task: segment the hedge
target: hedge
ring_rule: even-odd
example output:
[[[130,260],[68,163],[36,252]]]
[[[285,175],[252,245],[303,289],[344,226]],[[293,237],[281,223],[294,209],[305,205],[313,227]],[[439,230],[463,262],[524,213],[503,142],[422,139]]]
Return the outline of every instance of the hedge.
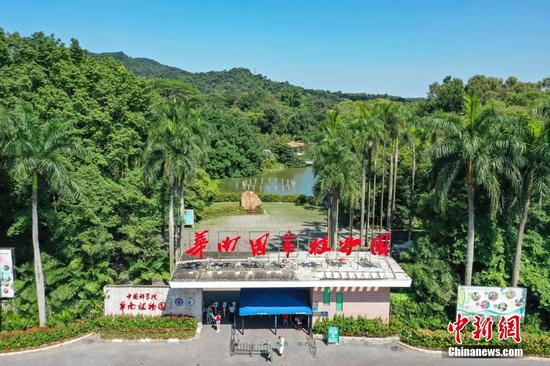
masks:
[[[139,339],[143,338],[160,339],[176,338],[183,339],[192,337],[196,333],[197,322],[194,318],[173,316],[153,317],[142,317],[119,316],[115,317],[101,317],[93,320],[79,321],[66,325],[60,324],[55,326],[42,328],[35,327],[24,330],[19,330],[0,333],[0,352],[6,352],[33,348],[55,344],[91,332],[99,333],[102,338],[110,339],[114,338],[131,339]]]
[[[336,317],[330,320],[322,320],[317,322],[313,328],[313,332],[319,334],[327,334],[328,326],[335,326],[339,327],[340,335],[345,336],[372,337],[378,337],[399,336],[402,342],[413,346],[430,349],[446,350],[448,347],[456,345],[454,342],[454,335],[444,330],[432,330],[414,327],[407,325],[401,321],[396,319],[391,320],[389,324],[385,324],[378,320],[368,319],[361,317],[356,318],[350,317]],[[514,348],[521,347],[525,355],[530,355],[544,357],[550,357],[550,332],[531,333],[522,331],[522,341],[520,345],[516,344],[513,340],[499,341],[495,332],[493,338],[490,342],[477,341],[471,338],[471,331],[474,329],[469,329],[462,332],[462,346],[484,346]]]
[[[44,327],[46,328],[34,327],[23,330],[19,330],[0,333],[0,352],[12,351],[33,348],[58,343],[67,339],[75,338],[89,332],[94,331],[93,325],[87,322],[82,321],[78,321],[67,325],[60,325],[53,327]]]

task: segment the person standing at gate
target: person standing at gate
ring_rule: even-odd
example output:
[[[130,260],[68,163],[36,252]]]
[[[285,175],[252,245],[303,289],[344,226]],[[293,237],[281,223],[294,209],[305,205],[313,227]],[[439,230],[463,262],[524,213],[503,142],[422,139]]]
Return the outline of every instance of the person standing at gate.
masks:
[[[230,320],[233,323],[235,320],[235,309],[236,311],[234,304],[232,304],[229,306]]]
[[[283,323],[283,327],[288,328],[289,324],[289,315],[287,314],[283,314],[282,317]]]
[[[285,341],[284,337],[280,336],[278,338],[277,344],[278,352],[281,357],[284,357],[284,353]]]
[[[216,314],[215,318],[216,328],[216,332],[219,332],[221,327],[221,316],[219,312],[217,313]]]

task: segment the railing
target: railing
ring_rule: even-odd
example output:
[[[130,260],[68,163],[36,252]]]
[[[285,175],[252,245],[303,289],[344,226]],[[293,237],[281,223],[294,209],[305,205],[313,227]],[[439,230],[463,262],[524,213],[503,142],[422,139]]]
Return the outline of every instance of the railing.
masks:
[[[251,357],[255,354],[263,356],[267,359],[266,360],[272,361],[272,348],[270,342],[266,340],[260,341],[240,341],[237,336],[236,329],[232,327],[231,331],[230,344],[230,352],[231,356],[238,354],[245,354]]]
[[[309,334],[305,336],[307,337],[306,338],[309,350],[312,355],[313,358],[317,358],[317,351],[316,342],[315,338],[313,334]]]

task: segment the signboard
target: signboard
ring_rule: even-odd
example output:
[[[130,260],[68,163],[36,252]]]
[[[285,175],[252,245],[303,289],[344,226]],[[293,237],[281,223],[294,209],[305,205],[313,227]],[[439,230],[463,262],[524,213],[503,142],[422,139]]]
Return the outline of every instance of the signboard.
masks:
[[[202,316],[202,289],[172,289],[167,286],[106,286],[104,289],[105,296],[104,305],[104,315],[138,315],[145,316],[178,315],[187,315],[192,316],[200,321]]]
[[[320,316],[324,317],[328,317],[328,311],[321,311],[320,314]]]
[[[331,327],[328,327],[327,342],[328,344],[337,343],[338,345],[339,341],[339,329],[338,327],[330,326]]]
[[[0,298],[13,298],[15,294],[14,289],[14,272],[13,265],[14,267],[13,254],[13,248],[0,248]]]
[[[184,212],[184,216],[183,218],[185,227],[186,226],[190,226],[194,227],[194,210],[190,209],[185,209]]]
[[[524,288],[514,287],[503,288],[497,287],[463,286],[458,286],[457,313],[472,320],[475,314],[484,317],[496,317],[517,315],[521,317],[525,316],[526,296],[527,290]]]

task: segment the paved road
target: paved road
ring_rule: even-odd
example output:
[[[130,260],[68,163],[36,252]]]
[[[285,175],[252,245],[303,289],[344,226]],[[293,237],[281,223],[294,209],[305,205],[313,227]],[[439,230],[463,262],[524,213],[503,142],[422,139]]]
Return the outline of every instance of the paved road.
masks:
[[[210,329],[203,329],[203,333],[198,339],[181,344],[157,343],[118,343],[104,342],[93,339],[87,339],[80,342],[54,349],[22,355],[0,357],[0,366],[117,366],[152,365],[156,366],[183,365],[265,365],[267,361],[259,356],[239,356],[231,357],[228,352],[229,328],[225,327],[219,334]],[[318,358],[313,359],[307,347],[295,340],[301,339],[304,335],[287,329],[284,337],[289,339],[284,358],[274,355],[274,365],[305,365],[327,366],[343,365],[347,366],[360,365],[392,366],[401,365],[425,366],[430,365],[444,366],[449,365],[496,365],[500,366],[517,365],[549,365],[550,363],[523,359],[449,359],[436,354],[429,354],[411,350],[398,346],[369,346],[355,345],[327,346],[318,341]],[[244,332],[249,337],[250,333]]]

